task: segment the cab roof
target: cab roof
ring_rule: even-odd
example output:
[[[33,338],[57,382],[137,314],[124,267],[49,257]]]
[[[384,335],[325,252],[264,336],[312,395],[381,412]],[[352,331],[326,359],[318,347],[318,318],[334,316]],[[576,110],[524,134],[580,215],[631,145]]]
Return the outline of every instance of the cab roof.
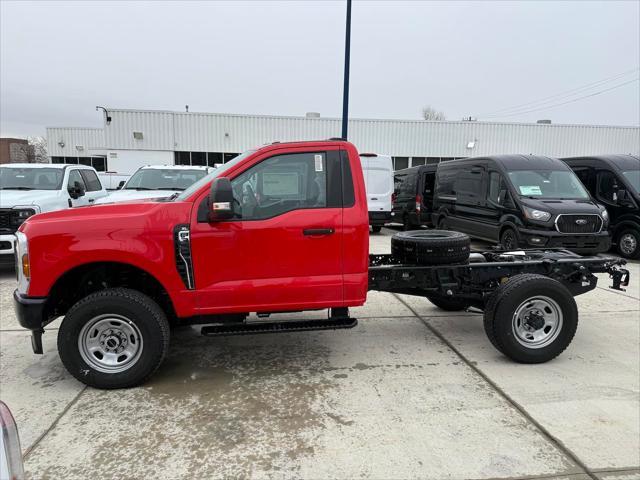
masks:
[[[140,167],[140,170],[145,169],[150,169],[173,170],[201,170],[205,171],[214,167],[203,166],[193,165],[195,166],[185,165],[148,165]]]

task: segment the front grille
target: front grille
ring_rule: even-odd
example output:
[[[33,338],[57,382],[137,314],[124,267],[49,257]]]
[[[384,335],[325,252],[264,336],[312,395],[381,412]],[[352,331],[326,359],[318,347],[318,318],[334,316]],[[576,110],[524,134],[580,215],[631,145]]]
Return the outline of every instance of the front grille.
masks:
[[[11,226],[10,217],[12,210],[10,209],[0,209],[0,233],[13,233],[17,230]]]
[[[584,215],[572,214],[562,214],[564,215],[559,215],[556,221],[556,227],[559,233],[574,234],[579,234],[598,233],[602,228],[602,220],[599,215],[591,214]]]

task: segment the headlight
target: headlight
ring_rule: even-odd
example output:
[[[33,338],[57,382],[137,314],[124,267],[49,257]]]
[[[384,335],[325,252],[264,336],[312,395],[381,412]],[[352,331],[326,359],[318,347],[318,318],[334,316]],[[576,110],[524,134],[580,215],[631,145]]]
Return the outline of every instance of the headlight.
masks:
[[[10,220],[11,226],[17,227],[21,225],[27,218],[34,215],[39,212],[39,208],[34,206],[26,207],[17,206],[12,209],[10,216]]]
[[[526,217],[533,220],[542,221],[548,221],[551,217],[551,213],[544,211],[534,209],[524,206],[524,212]]]
[[[600,205],[599,206],[601,215],[604,221],[607,222],[609,221],[609,216],[608,212],[604,206]]]
[[[15,233],[16,237],[15,251],[16,259],[16,272],[18,283],[17,289],[19,293],[27,294],[31,274],[30,269],[30,264],[28,248],[28,240],[25,234],[19,231]]]

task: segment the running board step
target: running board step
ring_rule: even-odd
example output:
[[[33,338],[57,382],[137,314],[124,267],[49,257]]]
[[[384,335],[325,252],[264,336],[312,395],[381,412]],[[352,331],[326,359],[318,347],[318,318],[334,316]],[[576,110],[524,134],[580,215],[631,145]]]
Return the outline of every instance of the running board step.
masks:
[[[337,319],[318,320],[298,321],[292,321],[268,323],[259,323],[228,325],[223,325],[205,326],[201,328],[201,334],[205,336],[216,336],[239,335],[288,332],[322,330],[347,329],[355,327],[358,323],[356,318],[341,318]]]

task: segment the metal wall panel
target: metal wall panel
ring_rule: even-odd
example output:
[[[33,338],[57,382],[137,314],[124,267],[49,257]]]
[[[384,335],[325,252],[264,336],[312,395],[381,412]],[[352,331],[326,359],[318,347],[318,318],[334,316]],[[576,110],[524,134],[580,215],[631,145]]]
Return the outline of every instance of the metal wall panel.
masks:
[[[388,154],[395,156],[444,157],[460,157],[507,153],[527,153],[554,156],[564,156],[609,153],[640,153],[640,127],[628,127],[578,125],[470,122],[438,122],[395,120],[354,119],[349,122],[349,138],[361,151]],[[236,153],[274,141],[315,140],[340,136],[341,120],[333,118],[317,118],[126,110],[108,109],[113,121],[104,127],[104,149],[230,152]],[[49,145],[56,143],[55,136],[60,132],[90,131],[94,129],[48,129]],[[144,138],[136,140],[132,132],[142,132]],[[468,143],[474,141],[475,148],[467,148]]]
[[[48,156],[91,156],[89,149],[101,148],[104,144],[104,134],[103,129],[97,128],[72,128],[47,128],[47,152]],[[82,147],[82,151],[75,147]]]

